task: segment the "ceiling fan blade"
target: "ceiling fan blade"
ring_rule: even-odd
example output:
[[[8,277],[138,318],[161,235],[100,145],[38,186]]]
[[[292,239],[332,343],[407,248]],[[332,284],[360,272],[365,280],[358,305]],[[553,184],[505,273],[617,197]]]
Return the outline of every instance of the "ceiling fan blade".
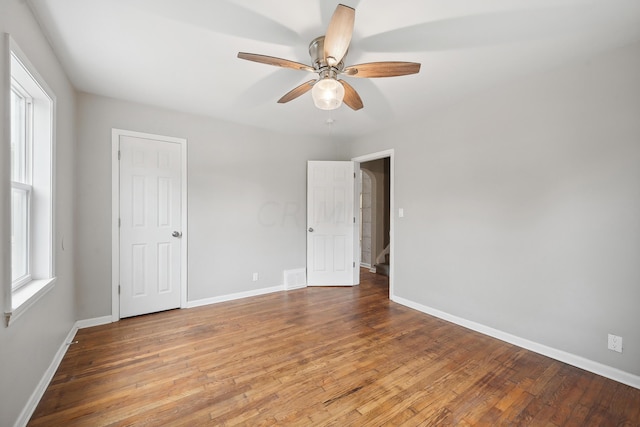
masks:
[[[314,79],[315,80],[310,80],[304,83],[290,91],[277,101],[280,103],[286,103],[293,100],[307,92],[312,89],[313,85],[318,81]]]
[[[421,63],[405,62],[399,62],[389,61],[387,62],[378,62],[368,63],[350,66],[344,69],[343,74],[353,77],[366,78],[372,78],[389,77],[409,75],[418,73],[420,71]]]
[[[287,68],[310,71],[311,72],[316,72],[313,68],[307,65],[300,63],[280,58],[257,54],[242,52],[238,52],[238,58],[260,63]]]
[[[345,89],[345,93],[343,101],[345,104],[355,111],[359,110],[363,108],[363,103],[359,95],[353,87],[343,80],[339,80],[339,81]]]
[[[324,0],[314,0],[317,4],[321,18],[320,22],[326,25],[330,22],[332,15],[335,10],[335,2]],[[345,4],[352,8],[357,10],[362,0],[342,0],[341,3]],[[152,1],[158,1],[154,0]]]
[[[341,4],[339,4],[336,9],[332,17],[327,30],[324,41],[324,56],[328,65],[333,66],[337,65],[342,60],[348,49],[351,39],[353,31],[355,19],[355,9]]]

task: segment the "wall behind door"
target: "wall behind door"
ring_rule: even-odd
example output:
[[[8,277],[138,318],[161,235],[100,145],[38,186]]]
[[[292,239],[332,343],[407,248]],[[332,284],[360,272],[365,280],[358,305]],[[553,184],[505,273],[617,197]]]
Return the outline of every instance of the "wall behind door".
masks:
[[[283,270],[304,267],[306,262],[306,160],[335,160],[335,145],[323,138],[288,135],[249,128],[205,117],[179,113],[87,94],[80,94],[78,100],[78,245],[80,256],[77,268],[79,319],[110,315],[111,235],[111,164],[110,149],[111,128],[115,128],[188,138],[188,217],[189,225],[188,300],[193,301],[281,285]],[[259,272],[259,281],[252,282],[252,272]]]

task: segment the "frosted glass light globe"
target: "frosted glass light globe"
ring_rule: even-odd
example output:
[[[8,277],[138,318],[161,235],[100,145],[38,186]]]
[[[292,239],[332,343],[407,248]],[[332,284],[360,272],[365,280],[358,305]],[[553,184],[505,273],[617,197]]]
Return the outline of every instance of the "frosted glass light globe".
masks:
[[[312,89],[312,97],[317,108],[324,110],[330,110],[337,109],[342,103],[345,92],[343,85],[333,78],[323,78],[314,85]]]

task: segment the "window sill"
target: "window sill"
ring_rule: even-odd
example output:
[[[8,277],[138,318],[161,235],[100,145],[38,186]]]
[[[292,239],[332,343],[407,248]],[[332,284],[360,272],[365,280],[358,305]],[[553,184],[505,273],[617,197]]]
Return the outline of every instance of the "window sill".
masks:
[[[24,285],[17,290],[13,292],[11,298],[12,302],[10,311],[5,312],[5,318],[6,326],[9,326],[41,298],[52,289],[56,279],[54,278],[56,277],[48,279],[32,280],[28,284]]]

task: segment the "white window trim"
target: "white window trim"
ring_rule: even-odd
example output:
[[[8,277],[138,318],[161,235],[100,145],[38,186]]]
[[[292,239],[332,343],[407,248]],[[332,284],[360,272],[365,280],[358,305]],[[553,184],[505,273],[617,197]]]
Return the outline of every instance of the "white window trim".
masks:
[[[8,33],[5,33],[4,41],[5,47],[5,57],[3,58],[5,70],[5,80],[1,82],[5,89],[5,93],[9,96],[11,85],[11,54],[15,55],[32,76],[35,82],[50,101],[50,127],[48,131],[51,137],[50,170],[50,199],[48,203],[49,214],[48,218],[50,230],[49,237],[47,244],[49,248],[49,269],[47,278],[36,278],[12,290],[11,273],[2,278],[2,285],[5,296],[3,308],[6,326],[9,326],[52,289],[56,281],[55,272],[55,252],[53,242],[55,242],[55,156],[56,97],[32,64]],[[5,126],[10,129],[11,124],[7,122]],[[5,114],[5,120],[8,119],[9,114]],[[8,129],[4,136],[10,135]],[[6,109],[8,103],[3,100]],[[8,224],[0,224],[0,226],[8,226]],[[4,245],[9,245],[8,240]],[[11,262],[8,266],[10,271]],[[10,217],[6,220],[11,221]]]
[[[5,313],[6,326],[8,326],[12,324],[23,314],[40,299],[50,291],[55,283],[56,279],[54,276],[53,278],[40,280],[32,280],[27,284],[12,292],[12,306],[10,311]]]

